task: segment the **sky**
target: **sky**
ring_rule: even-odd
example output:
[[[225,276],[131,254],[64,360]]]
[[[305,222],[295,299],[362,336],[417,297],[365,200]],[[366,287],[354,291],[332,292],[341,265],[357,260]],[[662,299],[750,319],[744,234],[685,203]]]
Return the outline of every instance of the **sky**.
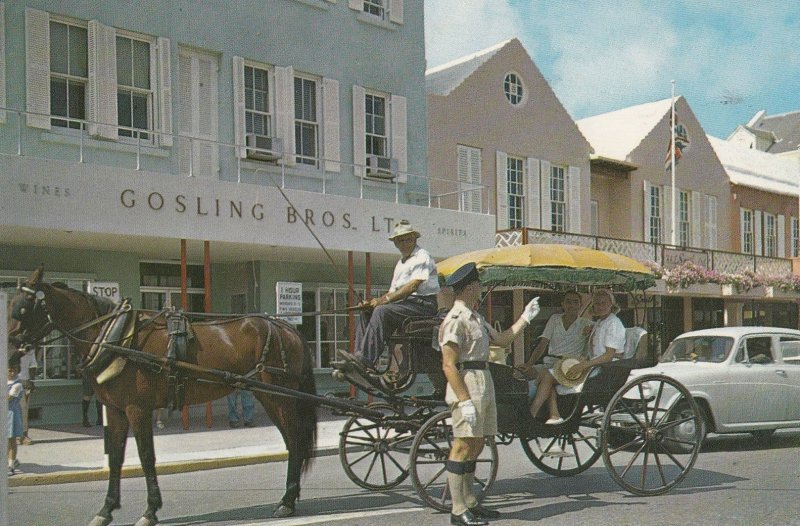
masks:
[[[515,37],[519,39],[568,112],[575,120],[643,103],[670,98],[673,79],[676,94],[684,96],[707,134],[725,138],[740,124],[746,124],[757,111],[766,110],[767,116],[800,110],[800,3],[795,0],[667,0],[425,0],[425,37],[427,68],[433,67]]]

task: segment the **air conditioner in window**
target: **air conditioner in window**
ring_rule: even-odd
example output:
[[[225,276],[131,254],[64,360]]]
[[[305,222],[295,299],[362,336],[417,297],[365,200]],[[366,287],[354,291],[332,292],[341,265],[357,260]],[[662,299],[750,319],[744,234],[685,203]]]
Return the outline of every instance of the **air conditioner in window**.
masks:
[[[246,134],[246,158],[263,161],[274,161],[282,157],[283,153],[283,148],[282,139],[278,138],[254,134]]]
[[[367,158],[366,176],[370,178],[392,181],[397,177],[398,167],[398,163],[397,159],[373,155],[369,155]]]

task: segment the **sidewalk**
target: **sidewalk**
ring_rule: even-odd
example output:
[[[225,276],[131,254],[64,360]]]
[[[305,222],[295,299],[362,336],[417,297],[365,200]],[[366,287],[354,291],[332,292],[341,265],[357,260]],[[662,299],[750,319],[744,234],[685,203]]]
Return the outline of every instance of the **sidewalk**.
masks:
[[[212,428],[207,428],[204,420],[192,419],[189,430],[182,429],[179,411],[174,413],[163,431],[154,427],[155,450],[159,475],[287,460],[287,454],[284,443],[277,428],[269,422],[263,412],[256,415],[255,427],[230,429],[225,415],[215,415]],[[34,444],[18,446],[18,457],[21,465],[16,474],[8,478],[8,487],[14,487],[87,481],[108,479],[104,451],[102,426],[87,428],[78,425],[65,425],[45,428],[30,428],[29,434]],[[334,417],[321,410],[319,416],[316,456],[335,454],[338,450],[339,434],[345,422],[345,417]],[[123,478],[143,476],[134,437],[129,435],[123,467]]]

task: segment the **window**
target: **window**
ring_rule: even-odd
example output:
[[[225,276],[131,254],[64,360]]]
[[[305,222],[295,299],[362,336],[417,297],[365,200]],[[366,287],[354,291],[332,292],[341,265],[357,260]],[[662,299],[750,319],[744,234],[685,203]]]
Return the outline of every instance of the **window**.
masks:
[[[524,173],[524,159],[509,156],[507,159],[507,180],[508,202],[509,228],[513,229],[523,227]]]
[[[661,187],[654,185],[650,185],[649,202],[650,218],[648,228],[648,242],[655,243],[662,243],[662,219],[661,215],[662,209]]]
[[[798,218],[792,217],[791,220],[791,256],[796,257],[800,256],[800,221],[798,221]]]
[[[50,115],[64,117],[64,119],[52,118],[50,123],[55,126],[81,129],[82,123],[74,121],[69,119],[86,120],[86,88],[88,80],[88,45],[87,28],[61,22],[49,21],[50,37]]]
[[[551,218],[551,231],[564,232],[566,229],[566,214],[567,208],[565,186],[565,171],[563,167],[559,166],[551,166],[550,180]]]
[[[691,242],[690,215],[690,196],[688,191],[679,191],[678,218],[678,229],[679,239],[678,241],[680,246],[690,246]]]
[[[306,78],[295,77],[294,81],[295,147],[298,163],[316,165],[318,154],[318,132],[319,128],[317,106],[317,82]]]
[[[522,103],[524,96],[524,90],[522,82],[518,75],[514,73],[509,73],[504,77],[503,87],[504,93],[507,99],[512,105],[516,106]]]
[[[741,213],[742,245],[742,253],[752,254],[754,251],[754,235],[753,214],[752,210],[742,209]]]
[[[363,5],[363,11],[367,13],[378,17],[382,19],[385,17],[385,11],[384,0],[364,0]]]
[[[764,213],[764,256],[775,257],[777,256],[777,232],[776,219],[775,215]]]
[[[117,99],[118,125],[125,127],[146,130],[152,128],[153,95],[150,75],[151,51],[149,42],[117,35],[116,40],[117,82]],[[120,136],[132,137],[135,133],[129,129],[120,128],[118,132]],[[149,139],[149,134],[141,133],[141,139]]]
[[[376,95],[366,94],[365,99],[366,125],[366,154],[387,157],[388,147],[387,125],[386,118],[386,98]]]
[[[272,114],[270,110],[270,90],[269,73],[266,69],[250,66],[244,66],[245,129],[247,134],[254,134],[262,136],[273,136],[272,125]]]
[[[781,336],[779,345],[784,363],[790,365],[800,365],[800,339],[790,336]]]

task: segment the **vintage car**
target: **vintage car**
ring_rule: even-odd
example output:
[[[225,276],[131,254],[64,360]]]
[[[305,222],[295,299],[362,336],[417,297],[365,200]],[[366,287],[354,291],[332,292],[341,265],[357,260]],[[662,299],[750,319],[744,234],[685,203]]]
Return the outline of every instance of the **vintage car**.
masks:
[[[800,427],[800,331],[773,327],[727,327],[686,332],[672,342],[656,366],[633,371],[632,377],[656,373],[676,379],[690,391],[701,410],[705,428],[701,433],[729,433],[750,432],[759,442],[767,439],[779,428]],[[693,420],[676,425],[674,431],[675,438],[690,442],[697,430]],[[668,407],[674,393],[654,393],[650,394],[660,407]],[[677,407],[673,410],[679,414],[684,409]]]

